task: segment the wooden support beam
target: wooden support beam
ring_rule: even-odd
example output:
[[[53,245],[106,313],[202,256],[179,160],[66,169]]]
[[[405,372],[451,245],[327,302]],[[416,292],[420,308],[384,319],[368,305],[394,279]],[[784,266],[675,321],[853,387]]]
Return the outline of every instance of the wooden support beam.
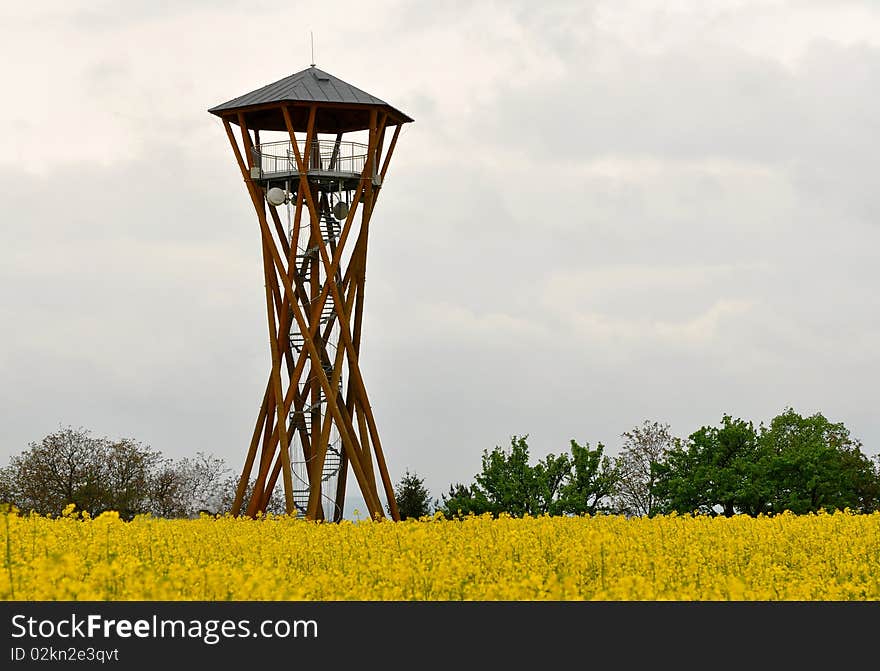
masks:
[[[321,358],[311,338],[306,338],[304,344],[313,368],[326,395],[330,396],[330,385],[321,365]],[[355,475],[364,492],[371,515],[383,516],[381,505],[377,496],[370,496],[370,486],[364,479],[364,475],[356,461],[351,461]],[[359,445],[357,439],[349,429],[351,425],[351,419],[343,415],[336,406],[330,405],[331,410],[334,414],[344,445],[348,440],[350,445]],[[267,246],[285,284],[285,288],[290,295],[294,294],[292,284],[277,249],[272,245]],[[252,188],[251,197],[254,202],[264,240],[270,240],[271,236],[262,204]],[[293,308],[293,315],[302,333],[310,332],[308,323],[295,303],[289,303]],[[335,286],[335,281],[326,284]],[[345,227],[342,236],[346,234]]]
[[[290,443],[296,433],[301,440],[310,494],[306,512],[307,519],[322,519],[322,474],[331,432],[335,425],[343,447],[335,497],[334,521],[342,518],[347,469],[351,467],[372,518],[385,516],[372,466],[374,455],[392,519],[400,519],[369,399],[359,364],[364,298],[366,251],[370,218],[401,129],[399,122],[386,150],[387,111],[370,109],[369,138],[365,163],[338,238],[331,234],[323,244],[322,215],[329,221],[331,201],[326,186],[308,178],[312,164],[319,145],[316,124],[318,105],[310,105],[302,152],[287,104],[281,107],[299,174],[295,219],[293,236],[284,228],[277,210],[266,205],[264,188],[250,172],[260,143],[259,130],[252,139],[243,114],[238,112],[242,149],[231,130],[229,116],[222,119],[257,215],[262,240],[267,316],[270,338],[271,370],[233,506],[238,514],[261,446],[258,475],[247,511],[265,509],[280,473],[284,475],[285,503],[288,513],[293,513]],[[303,209],[309,213],[308,248],[316,249],[316,257],[299,259]],[[317,408],[309,433],[295,419],[309,401]],[[350,255],[346,257],[346,243],[352,232],[360,208],[360,230]],[[294,353],[290,343],[290,330],[294,326],[303,337],[302,349]],[[342,135],[338,133],[330,161],[337,160]],[[311,274],[306,282],[300,272],[311,263]],[[346,371],[347,392],[342,395],[340,384]],[[325,309],[330,316],[325,325],[320,322]],[[322,395],[327,406],[318,404]]]
[[[320,428],[320,435],[311,464],[311,482],[321,481],[332,424],[332,416],[328,410]],[[333,396],[327,398],[327,404],[337,404],[339,400],[339,388],[343,366],[342,365],[345,352],[343,348],[337,347],[332,369],[331,387],[333,391]],[[322,493],[320,487],[312,487],[310,493],[306,516],[312,518],[317,516],[320,500]],[[350,291],[347,304],[343,306],[338,306],[337,310],[344,310],[346,314],[350,312],[355,296],[355,291]],[[363,447],[359,452],[363,455]]]
[[[350,328],[345,315],[339,315],[340,325],[340,339],[347,351],[350,374],[355,381],[354,392],[364,413],[372,442],[377,454],[381,451],[381,445],[365,386],[360,371],[357,356],[353,348]],[[376,110],[370,110],[370,139],[364,168],[362,174],[361,185],[366,191],[366,202],[371,203],[372,198],[375,151],[379,135],[378,120]],[[329,258],[325,249],[320,245],[319,251],[328,276],[325,287],[330,289],[330,296],[335,304],[341,304],[338,288],[333,278],[335,270],[334,260]],[[398,516],[391,483],[386,473],[382,473],[383,484],[387,497],[390,491],[389,507],[395,520]],[[317,207],[310,191],[306,190],[306,197],[312,226],[317,228],[318,216]],[[294,153],[302,181],[306,180],[308,170],[298,148],[294,144]],[[283,109],[290,136],[295,137],[289,113],[285,107]],[[384,513],[379,505],[378,514],[384,518]],[[369,213],[365,208],[364,215],[369,221]],[[375,492],[375,481],[371,481],[372,487]]]
[[[364,189],[363,181],[357,190],[345,224],[342,230],[338,245],[340,249],[331,262],[327,259],[326,250],[319,244],[319,252],[322,256],[327,277],[319,299],[320,306],[328,295],[328,290],[332,290],[334,303],[338,305],[342,304],[334,277],[342,256],[341,252]],[[319,227],[317,210],[308,183],[306,165],[299,150],[288,107],[282,107],[296,161],[301,175],[300,191],[304,192],[309,210],[311,226],[315,229]],[[365,502],[372,515],[384,516],[374,482],[367,483],[357,458],[356,454],[351,454],[349,459],[356,477],[365,497]],[[351,418],[343,415],[338,406],[330,405],[338,425],[343,443],[347,450],[360,445],[351,428]],[[316,373],[325,392],[329,397],[329,381],[320,365]],[[340,329],[341,334],[346,334],[348,326],[344,324]],[[306,338],[306,342],[313,350],[313,344]],[[343,320],[345,315],[337,315]]]
[[[280,315],[281,309],[281,299],[277,284],[277,272],[272,260],[278,253],[271,235],[263,235],[263,250],[265,286],[273,384],[272,389],[276,407],[279,431],[286,506],[287,514],[293,514],[294,510],[287,429],[283,406],[283,394],[281,380],[281,362],[277,338],[276,304]],[[263,228],[268,232],[266,221],[266,206],[262,187],[256,185],[248,172],[247,180],[250,184],[255,206]],[[243,142],[248,156],[252,155],[254,150],[243,113],[239,112],[238,117]],[[283,264],[277,268],[278,273],[285,274]]]
[[[291,382],[285,397],[285,412],[289,412],[291,405],[292,398],[294,410],[301,411],[305,401],[305,396],[297,395],[297,389],[306,358],[301,356],[297,361],[297,365],[291,376]],[[270,456],[278,438],[277,430],[268,440],[264,441],[264,449]],[[354,268],[349,267],[342,281],[342,289],[344,293],[352,282]],[[308,462],[311,458],[311,454],[308,450],[308,435],[301,429],[301,437],[304,449],[304,459]],[[324,332],[320,340],[322,343],[327,341],[333,326],[332,321],[325,326]],[[290,325],[285,323],[279,333],[279,341],[284,337]],[[349,294],[346,300],[346,305],[350,305],[352,293]],[[274,481],[268,485],[270,491],[274,485]],[[304,294],[300,283],[298,290]],[[268,469],[268,460],[263,467]],[[283,300],[287,300],[286,291]],[[359,453],[363,453],[363,449],[359,449]],[[362,244],[359,237],[358,244]],[[308,308],[306,302],[304,309]]]
[[[389,166],[390,160],[397,142],[402,126],[397,124],[394,134],[393,134],[391,143],[386,153],[380,174],[380,176],[383,182]]]

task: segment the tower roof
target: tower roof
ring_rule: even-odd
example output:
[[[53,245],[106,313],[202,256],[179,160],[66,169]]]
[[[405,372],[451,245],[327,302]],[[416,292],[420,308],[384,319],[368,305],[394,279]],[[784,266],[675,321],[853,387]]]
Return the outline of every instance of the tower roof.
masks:
[[[211,108],[209,112],[221,117],[231,115],[230,121],[237,123],[237,112],[245,112],[247,125],[252,129],[273,130],[286,130],[281,105],[288,102],[292,105],[291,113],[296,130],[305,130],[308,116],[307,107],[315,103],[320,107],[316,116],[317,132],[341,132],[366,129],[369,125],[369,108],[381,108],[388,113],[388,125],[395,125],[414,121],[410,117],[378,98],[332,75],[313,66],[294,74]]]

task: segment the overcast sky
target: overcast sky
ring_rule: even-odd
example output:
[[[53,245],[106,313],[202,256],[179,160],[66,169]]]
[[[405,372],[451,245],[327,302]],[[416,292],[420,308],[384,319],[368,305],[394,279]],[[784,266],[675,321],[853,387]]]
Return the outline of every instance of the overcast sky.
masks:
[[[681,437],[730,413],[760,424],[787,408],[844,422],[872,456],[880,450],[877,381],[880,377],[880,263],[880,4],[871,0],[623,0],[558,2],[198,2],[44,0],[0,3],[0,173],[3,197],[0,233],[0,463],[61,426],[82,426],[101,436],[135,438],[175,458],[209,451],[240,470],[270,367],[258,225],[220,121],[206,109],[309,66],[313,31],[316,65],[414,117],[402,132],[371,226],[361,364],[393,480],[414,470],[436,497],[479,472],[481,452],[527,433],[533,458],[566,451],[571,438],[618,452],[621,433],[648,419],[667,423]]]

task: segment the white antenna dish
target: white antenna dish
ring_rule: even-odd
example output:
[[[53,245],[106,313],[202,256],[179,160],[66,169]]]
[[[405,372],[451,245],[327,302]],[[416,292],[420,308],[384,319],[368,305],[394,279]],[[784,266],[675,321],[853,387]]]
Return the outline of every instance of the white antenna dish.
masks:
[[[348,213],[349,209],[348,205],[344,202],[341,201],[336,203],[333,207],[333,215],[337,220],[341,220],[345,219]]]
[[[269,189],[266,195],[266,198],[269,203],[274,206],[279,206],[287,202],[287,194],[282,188],[274,187]]]

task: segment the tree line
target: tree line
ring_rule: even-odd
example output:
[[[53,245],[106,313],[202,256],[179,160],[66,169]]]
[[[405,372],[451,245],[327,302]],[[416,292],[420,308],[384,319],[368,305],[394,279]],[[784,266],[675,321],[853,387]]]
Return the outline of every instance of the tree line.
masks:
[[[671,435],[669,424],[646,421],[621,436],[624,443],[616,456],[607,455],[602,442],[593,447],[571,440],[568,453],[549,454],[532,465],[526,436],[512,436],[509,447],[483,451],[481,470],[470,484],[455,483],[438,500],[432,499],[421,477],[407,471],[395,490],[401,517],[418,517],[439,513],[448,518],[488,513],[494,516],[617,514],[631,517],[664,514],[748,515],[777,514],[786,511],[801,514],[848,509],[857,513],[880,511],[880,456],[868,457],[843,423],[832,423],[820,413],[804,417],[789,407],[766,424],[755,426],[752,422],[725,414],[718,425],[704,426],[683,439]]]
[[[695,513],[711,515],[805,513],[848,509],[862,514],[880,510],[880,456],[868,457],[843,423],[832,423],[819,413],[804,417],[789,407],[764,426],[725,414],[719,424],[703,426],[683,439],[671,435],[669,424],[647,421],[622,434],[622,446],[612,457],[601,442],[592,445],[571,440],[567,452],[550,454],[532,463],[527,435],[511,437],[510,445],[483,451],[481,469],[470,483],[453,483],[439,499],[432,498],[421,476],[408,470],[393,488],[402,519],[440,514],[449,519],[475,514],[523,516],[616,514],[635,517],[672,513]],[[15,456],[0,471],[0,502],[9,502],[22,511],[57,515],[70,503],[93,516],[114,509],[125,520],[144,513],[174,519],[229,511],[238,480],[220,458],[202,452],[176,461],[132,438],[112,439],[94,436],[86,429],[69,427],[53,432]],[[283,495],[271,496],[268,512],[283,514]]]
[[[127,521],[140,513],[169,518],[193,517],[202,512],[213,512],[231,504],[235,482],[222,460],[212,455],[199,452],[194,456],[173,461],[147,445],[131,438],[113,439],[93,436],[88,429],[67,427],[47,435],[40,441],[30,443],[27,449],[11,458],[9,464],[0,470],[0,502],[11,503],[21,511],[57,515],[69,504],[74,504],[77,510],[95,516],[107,510],[115,510]]]

